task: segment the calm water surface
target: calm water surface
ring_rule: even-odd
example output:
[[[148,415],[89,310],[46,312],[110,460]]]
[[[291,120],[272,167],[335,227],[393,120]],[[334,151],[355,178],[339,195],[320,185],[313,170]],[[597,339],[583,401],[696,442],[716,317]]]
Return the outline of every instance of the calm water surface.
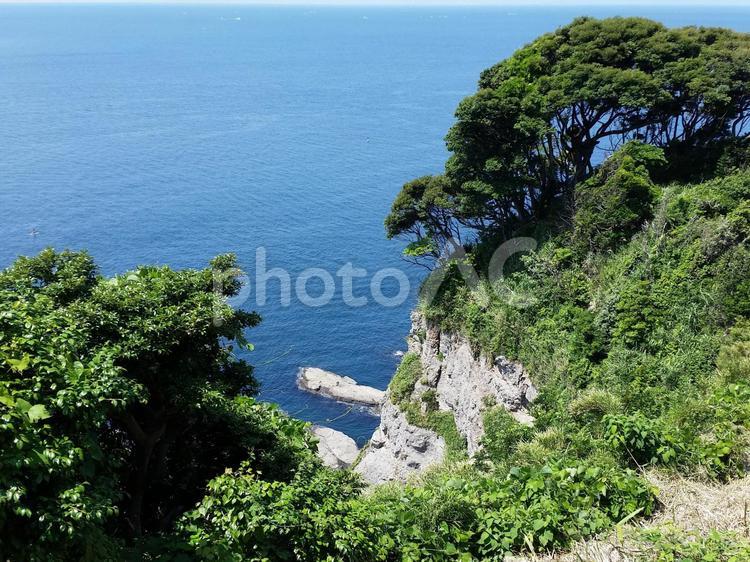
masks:
[[[267,305],[245,304],[263,314],[264,324],[247,334],[257,349],[248,355],[262,384],[261,398],[279,402],[288,413],[343,430],[362,442],[378,423],[374,416],[298,392],[294,383],[299,367],[313,364],[384,389],[403,351],[416,284],[424,272],[400,260],[401,243],[384,239],[382,220],[404,180],[440,171],[446,155],[443,140],[458,101],[474,90],[479,72],[539,35],[582,15],[642,14],[672,25],[720,25],[750,31],[750,10],[737,9],[560,8],[520,9],[271,8],[220,6],[0,6],[0,267],[8,266],[18,254],[34,254],[44,247],[89,249],[106,275],[121,272],[142,263],[201,268],[216,253],[236,252],[243,267],[253,275],[256,248],[265,247],[269,267],[285,268],[293,278],[308,266],[335,272],[348,262],[371,273],[385,267],[400,267],[412,280],[413,292],[403,305],[387,309],[372,303],[356,309],[343,304],[339,282],[332,304],[317,308],[279,304],[278,285],[270,284]],[[369,277],[355,282],[355,294],[369,294]],[[323,286],[314,280],[309,283],[310,294],[319,294]]]

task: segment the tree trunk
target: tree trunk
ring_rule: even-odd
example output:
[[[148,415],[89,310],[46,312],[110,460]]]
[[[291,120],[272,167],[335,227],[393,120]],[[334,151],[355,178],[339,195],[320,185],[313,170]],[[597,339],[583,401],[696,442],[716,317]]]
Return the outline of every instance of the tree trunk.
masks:
[[[139,538],[143,533],[142,517],[143,511],[143,504],[147,487],[149,482],[149,467],[155,446],[165,433],[167,424],[161,419],[156,429],[149,432],[145,431],[131,413],[127,413],[121,418],[136,446],[136,471],[131,481],[130,498],[130,504],[127,517],[134,536]]]

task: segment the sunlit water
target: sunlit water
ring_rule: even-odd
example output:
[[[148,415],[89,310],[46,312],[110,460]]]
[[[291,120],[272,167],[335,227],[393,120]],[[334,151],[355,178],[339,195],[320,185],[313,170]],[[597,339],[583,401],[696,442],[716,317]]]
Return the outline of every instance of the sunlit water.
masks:
[[[560,8],[522,9],[265,8],[226,6],[0,6],[0,266],[7,266],[18,254],[34,254],[44,247],[89,249],[106,275],[155,262],[178,267],[203,267],[213,255],[234,251],[252,278],[258,246],[267,251],[267,266],[286,269],[294,280],[304,268],[319,267],[333,274],[348,261],[370,274],[355,281],[354,294],[369,296],[369,305],[357,308],[344,305],[339,277],[331,304],[313,309],[293,298],[290,307],[280,304],[278,284],[270,283],[267,305],[243,304],[262,313],[265,322],[247,334],[257,349],[246,356],[256,366],[263,399],[275,401],[293,415],[344,430],[362,443],[377,424],[375,416],[299,392],[294,383],[299,366],[319,366],[385,389],[403,350],[417,283],[423,271],[400,260],[401,243],[385,239],[381,221],[404,180],[439,171],[446,156],[443,140],[458,101],[474,90],[479,72],[537,36],[580,15],[644,14],[671,25],[698,24],[750,29],[750,11],[739,9]],[[385,267],[401,268],[412,282],[412,295],[400,306],[387,308],[374,303],[369,291],[370,275]],[[319,295],[323,284],[313,279],[308,285],[311,296]],[[383,285],[387,297],[396,291],[391,279]]]

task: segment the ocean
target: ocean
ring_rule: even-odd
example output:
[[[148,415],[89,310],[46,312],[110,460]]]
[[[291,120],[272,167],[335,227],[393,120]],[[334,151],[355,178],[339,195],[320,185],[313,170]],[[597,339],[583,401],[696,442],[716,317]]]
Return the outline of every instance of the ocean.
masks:
[[[260,312],[264,323],[246,334],[256,349],[242,355],[255,366],[263,400],[277,402],[292,415],[344,431],[363,444],[379,421],[370,413],[300,392],[294,383],[300,366],[315,366],[350,376],[362,383],[385,389],[402,353],[417,289],[425,270],[400,259],[403,242],[386,240],[382,221],[404,181],[440,171],[447,155],[443,142],[459,100],[474,91],[480,71],[507,56],[522,45],[580,15],[643,15],[671,25],[719,25],[750,32],[750,8],[555,7],[533,8],[405,8],[259,7],[228,5],[0,5],[0,267],[47,247],[89,250],[107,276],[144,264],[203,268],[214,255],[233,251],[250,277],[249,291],[233,304]],[[257,261],[291,283],[289,303],[277,277],[268,282],[264,303],[257,298]],[[357,268],[350,291],[340,268]]]

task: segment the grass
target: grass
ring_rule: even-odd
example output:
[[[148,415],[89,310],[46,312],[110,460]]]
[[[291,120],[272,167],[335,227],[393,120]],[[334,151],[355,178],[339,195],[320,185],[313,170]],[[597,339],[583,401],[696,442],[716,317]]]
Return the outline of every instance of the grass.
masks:
[[[720,562],[744,562],[750,554],[750,476],[734,480],[727,484],[694,481],[670,472],[651,470],[644,477],[659,490],[657,499],[661,507],[653,517],[638,524],[629,523],[618,528],[606,536],[578,542],[568,552],[534,556],[510,558],[505,562],[652,562],[665,562],[675,560],[686,562],[701,562],[705,560]]]
[[[417,382],[422,375],[422,367],[420,359],[418,355],[413,353],[406,353],[403,358],[388,387],[390,392],[391,400],[394,404],[399,405],[409,400]]]

